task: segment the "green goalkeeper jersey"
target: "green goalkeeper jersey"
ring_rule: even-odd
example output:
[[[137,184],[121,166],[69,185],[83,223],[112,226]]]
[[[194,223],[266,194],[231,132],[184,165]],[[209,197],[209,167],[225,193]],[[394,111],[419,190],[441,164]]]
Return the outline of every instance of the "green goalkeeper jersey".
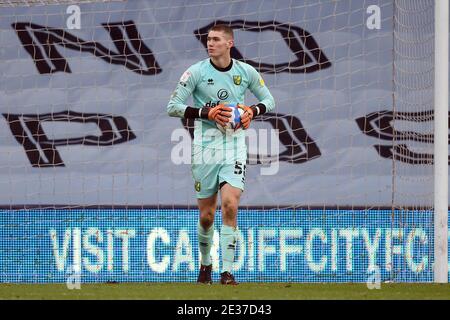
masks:
[[[235,103],[245,104],[244,98],[246,90],[249,89],[261,103],[265,105],[267,112],[273,110],[275,106],[274,100],[272,96],[258,72],[250,65],[233,59],[229,67],[225,68],[220,68],[212,64],[209,58],[197,63],[188,68],[182,75],[176,88],[171,97],[167,107],[168,115],[183,118],[187,106],[186,101],[190,95],[193,95],[194,108],[213,107],[219,104]],[[238,149],[245,148],[245,130],[239,130],[231,135],[222,133],[217,127],[215,122],[204,119],[196,119],[194,131],[194,144],[208,148],[223,149]]]

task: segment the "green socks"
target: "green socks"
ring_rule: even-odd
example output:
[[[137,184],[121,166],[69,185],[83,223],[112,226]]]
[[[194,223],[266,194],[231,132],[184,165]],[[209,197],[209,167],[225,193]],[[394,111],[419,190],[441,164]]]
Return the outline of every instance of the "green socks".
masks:
[[[231,273],[235,255],[237,238],[237,233],[236,228],[226,225],[222,225],[220,235],[220,243],[222,258],[222,272],[229,272]],[[199,221],[198,226],[198,233],[199,247],[201,255],[201,264],[206,266],[212,264],[210,254],[213,242],[214,228],[213,224],[208,230],[203,229]]]
[[[237,238],[236,232],[236,228],[226,225],[222,225],[220,235],[220,242],[222,257],[222,272],[231,272],[235,254]]]
[[[214,225],[211,225],[209,229],[207,230],[204,229],[199,222],[198,225],[198,235],[199,247],[201,255],[201,264],[206,266],[211,265],[211,260],[210,253],[213,241],[214,229]]]

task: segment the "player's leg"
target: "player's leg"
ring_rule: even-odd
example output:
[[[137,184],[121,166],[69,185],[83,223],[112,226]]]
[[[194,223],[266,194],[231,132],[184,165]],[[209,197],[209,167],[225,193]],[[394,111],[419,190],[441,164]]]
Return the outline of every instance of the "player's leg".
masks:
[[[197,230],[198,230],[199,249],[201,254],[201,263],[200,270],[197,282],[201,283],[210,284],[212,283],[211,275],[212,269],[212,264],[210,254],[213,241],[214,229],[214,220],[215,212],[217,204],[217,193],[212,196],[208,198],[198,199],[197,200],[200,213],[199,221]]]
[[[242,193],[241,189],[233,186],[227,182],[222,182],[220,189],[221,198],[222,220],[222,226],[228,226],[236,230],[237,224],[237,216],[240,199]]]
[[[222,257],[222,264],[221,283],[226,284],[237,284],[231,273],[236,249],[237,235],[237,217],[239,204],[241,195],[244,189],[246,164],[246,149],[241,149],[237,150],[232,150],[226,154],[225,163],[221,168],[219,175],[219,180],[221,197],[222,219],[222,224],[220,236],[220,242]]]
[[[220,190],[221,194],[222,222],[220,237],[220,242],[222,257],[221,284],[237,284],[232,274],[232,266],[233,266],[236,248],[237,236],[237,216],[240,198],[242,191],[241,189],[234,187],[228,183],[223,183]]]
[[[210,254],[213,241],[214,229],[214,217],[217,204],[218,178],[218,173],[219,167],[203,160],[211,157],[210,150],[194,145],[192,154],[193,156],[192,169],[192,173],[195,184],[195,190],[200,214],[197,229],[198,233],[199,247],[201,255],[201,263],[200,270],[197,282],[211,284],[211,278],[212,266]]]

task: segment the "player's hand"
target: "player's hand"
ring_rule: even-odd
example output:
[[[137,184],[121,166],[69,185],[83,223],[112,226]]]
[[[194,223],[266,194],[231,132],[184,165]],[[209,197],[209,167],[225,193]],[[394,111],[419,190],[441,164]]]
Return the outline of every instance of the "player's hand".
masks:
[[[222,104],[220,104],[210,109],[208,115],[208,119],[216,122],[222,126],[224,126],[229,122],[229,118],[231,118],[231,115],[232,109]]]
[[[241,122],[244,129],[248,129],[250,125],[250,123],[253,118],[253,110],[248,106],[243,105],[239,104],[238,107],[242,109],[244,112],[241,116]]]

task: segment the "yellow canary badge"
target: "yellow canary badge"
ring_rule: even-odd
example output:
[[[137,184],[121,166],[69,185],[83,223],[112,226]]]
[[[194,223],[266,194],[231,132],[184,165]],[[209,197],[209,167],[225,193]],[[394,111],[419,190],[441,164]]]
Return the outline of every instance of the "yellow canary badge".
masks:
[[[264,82],[263,78],[260,78],[259,82],[261,86],[265,86],[265,82]]]

